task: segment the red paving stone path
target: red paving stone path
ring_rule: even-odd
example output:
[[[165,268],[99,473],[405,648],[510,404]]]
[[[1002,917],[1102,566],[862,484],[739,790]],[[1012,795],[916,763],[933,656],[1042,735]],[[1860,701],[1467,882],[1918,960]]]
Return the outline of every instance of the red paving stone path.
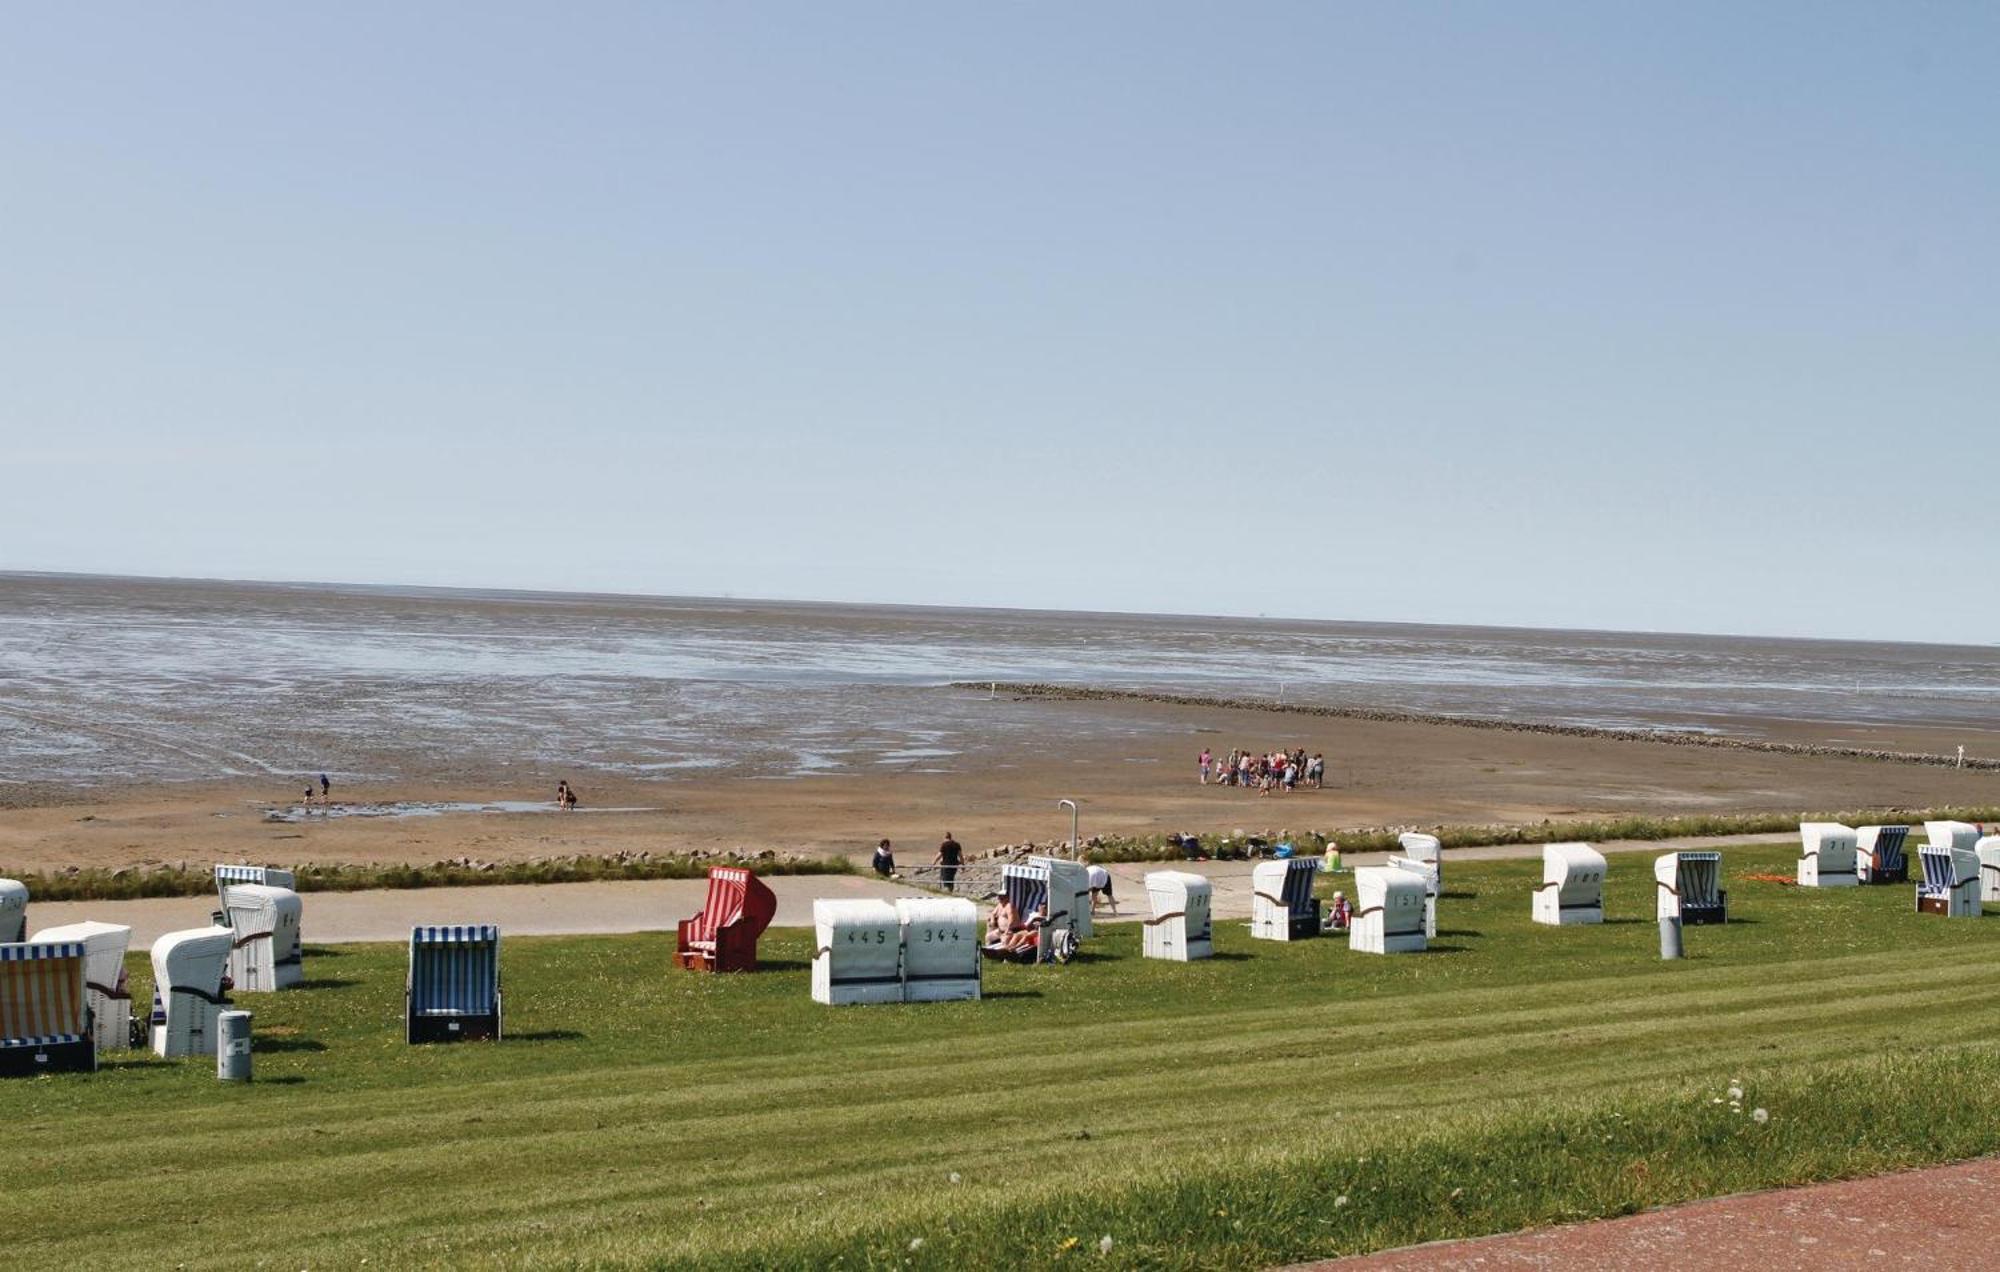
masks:
[[[1524,1233],[1432,1244],[1304,1266],[1311,1269],[1370,1270],[1469,1270],[1543,1269],[1563,1272],[1692,1267],[1723,1268],[1746,1272],[1918,1266],[1937,1269],[2000,1269],[2000,1158],[1886,1176],[1696,1202],[1645,1214]]]

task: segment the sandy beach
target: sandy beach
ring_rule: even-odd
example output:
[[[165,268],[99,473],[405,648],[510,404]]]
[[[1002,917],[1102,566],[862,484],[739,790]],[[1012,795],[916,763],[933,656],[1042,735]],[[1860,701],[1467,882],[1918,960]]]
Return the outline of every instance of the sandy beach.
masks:
[[[1046,742],[987,753],[951,772],[889,772],[791,777],[683,776],[652,780],[582,778],[554,767],[516,782],[474,785],[414,766],[405,780],[337,785],[337,801],[541,801],[564,775],[579,783],[581,812],[460,813],[410,818],[311,817],[294,823],[268,823],[266,810],[292,807],[299,793],[291,781],[195,783],[125,789],[15,788],[21,806],[0,810],[0,868],[22,871],[231,860],[273,863],[507,861],[568,854],[773,848],[841,853],[860,861],[880,837],[892,838],[905,865],[926,860],[946,829],[976,852],[1001,844],[1059,839],[1069,826],[1058,799],[1078,800],[1084,835],[1506,822],[1608,815],[1812,810],[1987,803],[2000,800],[2000,775],[1865,760],[1777,755],[1585,738],[1130,703],[1087,704],[1097,726],[1077,740],[1058,727],[1084,706],[1002,699],[978,705],[1004,719],[1008,736],[1044,737]],[[1300,745],[1330,757],[1326,789],[1268,796],[1197,784],[1194,760],[1204,746],[1224,754],[1234,745]],[[1935,739],[1876,731],[1868,744],[1920,747]]]

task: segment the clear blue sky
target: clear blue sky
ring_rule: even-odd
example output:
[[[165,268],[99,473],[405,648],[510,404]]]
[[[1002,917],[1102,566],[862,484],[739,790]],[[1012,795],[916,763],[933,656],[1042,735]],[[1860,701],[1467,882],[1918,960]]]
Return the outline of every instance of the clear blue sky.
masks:
[[[0,49],[0,568],[1993,641],[2000,622],[2000,9],[1989,5],[727,4],[703,5],[28,6],[13,10]]]

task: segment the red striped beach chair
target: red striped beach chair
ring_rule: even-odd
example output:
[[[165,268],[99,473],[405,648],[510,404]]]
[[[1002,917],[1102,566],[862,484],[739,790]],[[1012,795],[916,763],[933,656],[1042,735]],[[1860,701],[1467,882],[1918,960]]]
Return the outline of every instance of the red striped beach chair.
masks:
[[[690,970],[717,972],[757,970],[757,942],[775,914],[775,895],[747,869],[735,867],[712,867],[709,872],[707,898],[701,911],[678,924],[676,962]]]
[[[0,943],[0,1074],[19,1075],[64,1070],[94,1072],[97,1066],[86,987],[86,948],[83,942]]]

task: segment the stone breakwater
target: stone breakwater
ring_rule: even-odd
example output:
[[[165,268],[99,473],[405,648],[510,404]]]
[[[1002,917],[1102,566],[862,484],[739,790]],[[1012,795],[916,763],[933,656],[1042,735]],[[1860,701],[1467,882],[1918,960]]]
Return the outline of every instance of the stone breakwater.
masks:
[[[948,687],[958,690],[1003,691],[1016,700],[1110,701],[1282,713],[1400,724],[1420,724],[1595,739],[1750,751],[1806,757],[1845,758],[1949,768],[1959,766],[1957,756],[1759,740],[1683,730],[1645,730],[1544,723],[1371,708],[1279,703],[1273,701],[1033,683],[955,682]],[[1965,757],[1962,767],[1968,770],[2000,771],[2000,759]]]

